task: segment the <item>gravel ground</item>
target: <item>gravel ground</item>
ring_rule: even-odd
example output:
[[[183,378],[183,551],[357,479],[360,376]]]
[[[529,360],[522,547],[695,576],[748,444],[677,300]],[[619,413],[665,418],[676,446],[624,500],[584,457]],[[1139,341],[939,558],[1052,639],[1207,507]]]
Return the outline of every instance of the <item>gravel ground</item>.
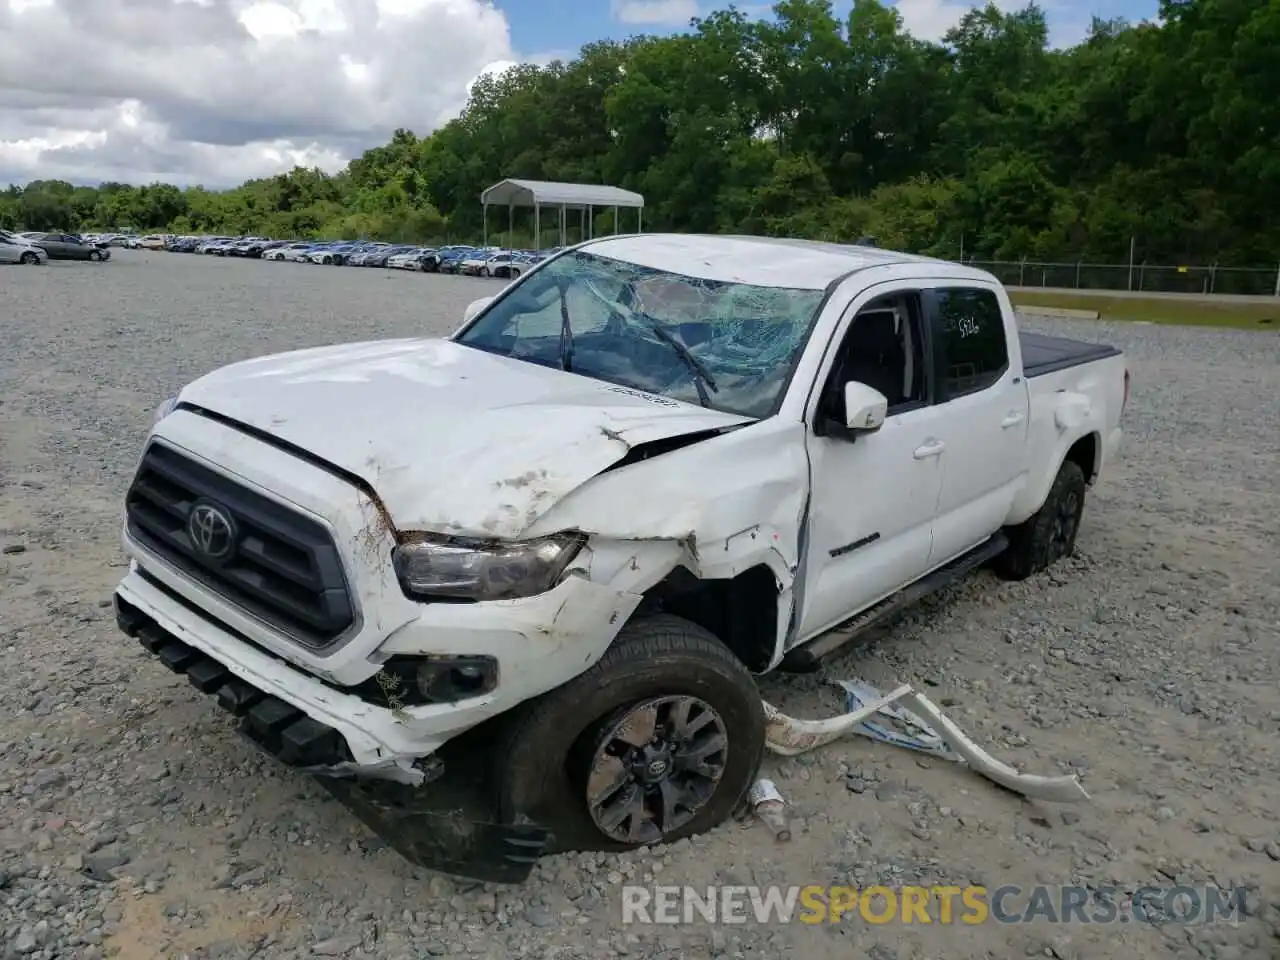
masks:
[[[1090,499],[1077,557],[1028,583],[1004,584],[983,573],[930,602],[882,638],[831,663],[831,676],[919,684],[995,755],[1035,772],[1079,771],[1094,800],[1068,809],[1025,802],[956,767],[857,739],[771,767],[796,819],[793,841],[778,845],[761,824],[735,824],[641,857],[552,857],[519,889],[466,884],[408,866],[305,778],[258,757],[213,705],[116,632],[108,601],[124,561],[118,538],[122,498],[154,404],[209,368],[257,354],[330,342],[447,332],[490,281],[119,251],[107,265],[57,264],[0,273],[0,705],[0,943],[5,957],[55,958],[532,957],[853,957],[1259,958],[1280,956],[1280,830],[1277,826],[1280,633],[1280,497],[1274,475],[1280,446],[1280,338],[1267,334],[1073,322],[1028,327],[1118,343],[1130,356],[1135,383],[1124,456]],[[620,883],[935,883],[1250,886],[1249,915],[1238,925],[886,925],[638,927],[620,925]],[[795,715],[828,716],[837,703],[819,677],[765,680],[765,695]]]

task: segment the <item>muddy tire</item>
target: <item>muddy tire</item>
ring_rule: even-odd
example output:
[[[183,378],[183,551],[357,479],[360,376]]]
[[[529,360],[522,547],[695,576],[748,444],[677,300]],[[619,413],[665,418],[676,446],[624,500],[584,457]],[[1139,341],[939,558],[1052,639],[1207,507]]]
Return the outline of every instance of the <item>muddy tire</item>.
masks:
[[[1061,559],[1073,555],[1085,502],[1086,482],[1082,469],[1074,461],[1064,461],[1040,510],[1022,523],[1006,531],[1010,541],[1009,547],[997,557],[994,566],[995,572],[1005,580],[1023,580],[1045,570]]]
[[[662,614],[629,622],[600,661],[570,682],[519,707],[505,720],[495,753],[499,817],[506,823],[534,821],[553,833],[549,852],[588,850],[616,851],[669,842],[707,831],[731,816],[756,777],[765,744],[763,706],[752,675],[713,634],[682,618]]]

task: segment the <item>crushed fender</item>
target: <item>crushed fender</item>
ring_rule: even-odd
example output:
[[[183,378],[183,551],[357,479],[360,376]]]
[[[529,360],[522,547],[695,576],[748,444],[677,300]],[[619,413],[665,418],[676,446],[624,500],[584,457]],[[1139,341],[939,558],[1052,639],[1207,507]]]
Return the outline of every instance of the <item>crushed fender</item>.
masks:
[[[849,712],[826,720],[812,721],[788,717],[766,702],[766,746],[773,753],[790,756],[810,751],[852,733],[967,765],[981,775],[1007,789],[1033,799],[1067,803],[1091,799],[1075,775],[1050,777],[1022,773],[992,757],[970,739],[925,696],[904,684],[886,696],[861,681],[841,681],[848,699]],[[899,725],[898,730],[877,721],[878,716]]]

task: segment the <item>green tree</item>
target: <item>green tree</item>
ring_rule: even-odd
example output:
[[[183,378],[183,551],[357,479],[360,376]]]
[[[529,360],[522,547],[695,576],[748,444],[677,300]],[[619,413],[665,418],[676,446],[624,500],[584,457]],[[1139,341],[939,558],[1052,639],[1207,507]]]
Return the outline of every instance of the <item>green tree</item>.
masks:
[[[423,136],[403,128],[335,173],[299,168],[222,191],[157,184],[81,186],[42,180],[0,191],[0,227],[39,229],[109,228],[401,240],[478,239],[482,232],[480,191],[504,177],[616,184],[646,194],[645,225],[654,229],[785,234],[847,241],[869,231],[887,245],[950,257],[964,251],[982,256],[1124,260],[1132,238],[1149,261],[1275,263],[1280,257],[1280,5],[1274,0],[1162,0],[1160,24],[1095,19],[1084,41],[1068,49],[1051,49],[1044,10],[1033,3],[1015,11],[993,4],[970,10],[939,44],[911,37],[888,0],[854,0],[846,20],[837,19],[831,0],[778,0],[769,18],[755,20],[733,6],[693,19],[684,33],[587,44],[574,58],[479,78],[458,118]],[[529,238],[532,218],[522,214],[516,234]]]

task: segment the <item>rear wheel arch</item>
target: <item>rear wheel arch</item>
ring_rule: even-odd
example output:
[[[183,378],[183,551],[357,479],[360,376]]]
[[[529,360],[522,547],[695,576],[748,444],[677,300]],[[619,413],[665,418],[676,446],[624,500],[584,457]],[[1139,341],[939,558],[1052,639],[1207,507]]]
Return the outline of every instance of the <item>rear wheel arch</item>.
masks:
[[[1086,483],[1092,485],[1098,476],[1099,459],[1102,447],[1100,434],[1096,432],[1091,432],[1077,439],[1066,452],[1063,460],[1076,463],[1080,468],[1084,476]]]

